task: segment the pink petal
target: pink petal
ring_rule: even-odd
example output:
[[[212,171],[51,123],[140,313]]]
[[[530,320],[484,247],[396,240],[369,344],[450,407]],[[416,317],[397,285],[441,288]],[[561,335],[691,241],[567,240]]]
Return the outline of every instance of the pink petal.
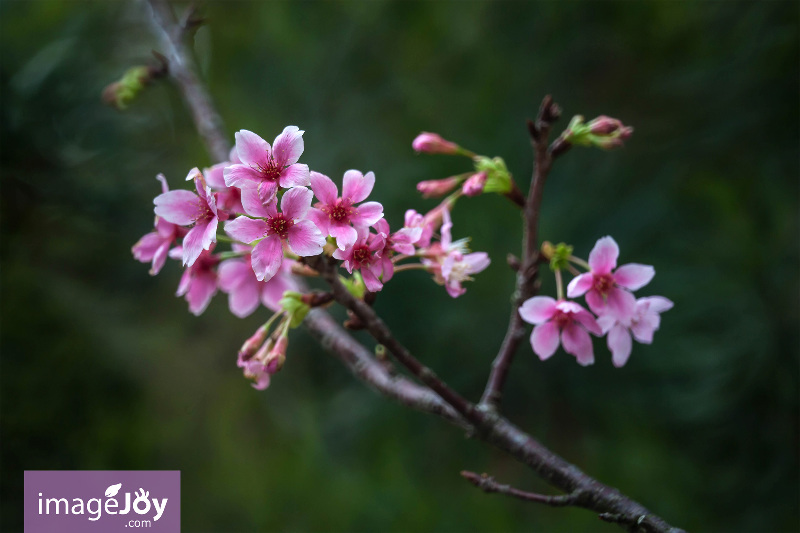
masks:
[[[228,293],[236,288],[250,279],[254,279],[251,267],[246,261],[239,259],[229,259],[220,263],[218,270],[218,280],[219,288],[224,292]]]
[[[230,166],[225,167],[223,172],[225,184],[229,187],[236,187],[240,188],[251,187],[255,187],[264,180],[261,173],[247,165],[243,164],[235,164]]]
[[[606,303],[604,299],[596,290],[592,289],[586,293],[585,298],[588,305],[591,311],[597,315],[601,315],[607,313],[608,311]]]
[[[652,266],[639,264],[627,264],[620,267],[614,272],[613,276],[617,284],[632,291],[638,290],[649,283],[655,275],[655,271]]]
[[[603,274],[610,273],[616,266],[619,253],[619,248],[613,237],[607,236],[598,240],[596,244],[590,253],[588,262],[591,268],[592,273],[597,274]]]
[[[152,260],[158,248],[160,247],[164,240],[157,232],[152,232],[143,236],[132,248],[133,255],[136,260],[144,263],[149,262]]]
[[[237,153],[241,162],[245,165],[250,166],[259,166],[266,167],[268,163],[268,158],[270,151],[270,145],[262,138],[253,132],[246,130],[241,130],[235,134],[235,141]],[[226,183],[231,186],[226,175]]]
[[[580,274],[571,280],[567,288],[567,296],[570,298],[576,298],[584,294],[592,287],[593,281],[593,274],[589,272],[589,273]]]
[[[391,233],[389,225],[385,218],[381,218],[372,225],[378,233],[382,233],[388,237]]]
[[[219,219],[217,217],[213,217],[207,224],[203,237],[202,245],[204,250],[210,250],[211,244],[216,242],[216,234],[218,226]]]
[[[257,279],[260,281],[267,281],[275,275],[280,267],[283,257],[283,252],[280,238],[274,235],[265,238],[257,244],[255,246],[251,255],[251,263]]]
[[[601,329],[601,335],[606,334],[613,326],[617,324],[617,320],[613,317],[609,315],[603,315],[597,318],[597,323]]]
[[[228,301],[230,310],[236,317],[243,318],[250,315],[259,306],[260,293],[260,283],[251,277],[249,281],[237,287],[230,292]]]
[[[562,332],[562,343],[565,351],[575,356],[579,364],[583,366],[587,366],[593,364],[594,360],[593,349],[591,339],[588,332],[573,322],[567,325]]]
[[[329,228],[330,235],[336,239],[338,248],[344,250],[356,243],[357,235],[356,229],[348,225],[333,222],[329,224]]]
[[[201,200],[193,192],[185,190],[174,190],[157,196],[154,200],[156,215],[174,224],[185,226],[192,224],[196,219],[201,210]]]
[[[552,298],[544,296],[536,296],[525,301],[519,309],[519,313],[522,319],[526,322],[537,325],[543,324],[552,318],[556,311],[556,301]]]
[[[357,203],[366,199],[373,189],[375,181],[375,177],[373,172],[369,172],[365,175],[356,170],[349,170],[345,172],[343,180],[343,190],[342,197],[348,199],[353,203]]]
[[[474,252],[463,256],[463,262],[467,264],[469,268],[468,273],[471,274],[478,273],[486,269],[490,265],[491,261],[487,253],[485,252]]]
[[[543,361],[547,359],[553,355],[559,346],[559,330],[556,324],[552,322],[547,322],[534,327],[530,339],[533,350],[539,357]]]
[[[214,272],[208,271],[204,271],[197,274],[193,279],[190,287],[186,295],[186,299],[189,304],[189,311],[197,317],[204,312],[217,290],[216,276]]]
[[[306,214],[310,208],[313,196],[313,192],[309,189],[304,187],[295,187],[285,192],[281,200],[281,209],[284,214],[291,219],[299,220],[305,218]]]
[[[224,168],[230,165],[230,162],[220,163],[213,165],[209,168],[206,168],[202,171],[208,185],[212,188],[218,190],[223,190],[227,188],[224,179]]]
[[[165,193],[169,191],[169,188],[167,183],[166,178],[163,174],[157,174],[156,179],[161,183],[162,187],[162,193]]]
[[[609,313],[619,321],[624,323],[628,323],[635,313],[636,307],[636,301],[634,296],[626,290],[614,287],[607,296],[607,305]]]
[[[618,324],[611,329],[608,334],[607,343],[609,349],[612,353],[612,362],[615,367],[620,368],[626,363],[630,355],[632,347],[632,341],[629,331],[623,326]]]
[[[371,226],[383,217],[383,205],[377,202],[367,202],[360,205],[356,208],[356,214],[351,219],[354,225]]]
[[[241,188],[241,199],[242,205],[246,213],[252,216],[266,218],[273,216],[277,213],[277,198],[275,194],[277,189],[274,185],[266,182],[262,182],[256,187]]]
[[[192,269],[187,267],[184,271],[179,281],[179,284],[176,292],[176,296],[180,297],[186,294],[190,287],[192,282]]]
[[[291,227],[288,231],[288,238],[289,246],[294,253],[302,257],[315,256],[322,253],[326,238],[312,221],[308,220],[300,220]]]
[[[279,167],[295,164],[304,151],[304,142],[302,136],[304,132],[296,126],[286,126],[282,133],[275,138],[272,149],[272,154],[275,161]]]
[[[316,208],[311,208],[307,214],[307,219],[312,221],[320,230],[323,234],[323,236],[329,235],[329,223],[330,219],[328,215]]]
[[[573,318],[586,328],[589,332],[593,333],[598,336],[602,336],[603,332],[601,327],[595,319],[587,310],[581,309],[581,310],[573,314]]]
[[[168,254],[169,249],[171,242],[169,241],[164,241],[162,245],[157,249],[153,257],[152,267],[149,271],[150,275],[157,275],[163,267],[166,261]]]
[[[225,232],[232,238],[241,242],[249,243],[262,238],[267,234],[268,227],[265,221],[252,219],[245,216],[241,216],[233,220],[229,221],[225,223]]]
[[[338,189],[332,180],[323,174],[316,172],[310,172],[310,179],[311,187],[315,196],[324,204],[333,204],[338,197]]]
[[[291,260],[285,259],[282,265],[282,271],[275,275],[272,279],[267,282],[262,284],[261,300],[264,306],[276,312],[280,307],[279,302],[282,298],[285,291],[290,290],[297,290],[297,286],[290,274],[290,268]]]
[[[674,306],[674,303],[668,299],[664,297],[658,296],[652,296],[639,299],[636,304],[643,301],[647,302],[649,310],[652,312],[661,313],[666,311],[670,309]]]
[[[452,298],[456,298],[462,295],[466,292],[466,289],[462,287],[460,281],[456,280],[448,280],[445,286],[447,292]]]
[[[185,266],[192,266],[204,249],[204,243],[205,235],[208,225],[206,224],[198,224],[187,233],[183,240],[183,254],[182,261]]]
[[[386,283],[391,280],[394,274],[394,263],[388,255],[383,257],[381,262],[382,272],[382,282]]]
[[[646,316],[631,325],[631,331],[637,342],[644,344],[651,344],[653,340],[654,332],[658,329],[659,321],[650,319]],[[658,319],[658,314],[654,316]]]
[[[279,180],[280,186],[284,188],[301,187],[306,187],[310,185],[310,175],[308,165],[304,164],[294,164],[281,171]]]
[[[371,292],[377,292],[381,290],[383,286],[382,284],[375,274],[368,268],[360,269],[366,288]]]

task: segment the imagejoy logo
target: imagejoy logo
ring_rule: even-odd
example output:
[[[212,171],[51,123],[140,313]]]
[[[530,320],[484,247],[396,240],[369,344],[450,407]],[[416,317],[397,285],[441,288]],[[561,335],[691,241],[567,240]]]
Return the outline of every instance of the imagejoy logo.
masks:
[[[25,533],[37,533],[55,531],[71,532],[76,531],[130,532],[130,528],[146,528],[152,532],[175,533],[180,532],[180,471],[25,471]],[[150,491],[142,487],[153,489],[153,498]]]

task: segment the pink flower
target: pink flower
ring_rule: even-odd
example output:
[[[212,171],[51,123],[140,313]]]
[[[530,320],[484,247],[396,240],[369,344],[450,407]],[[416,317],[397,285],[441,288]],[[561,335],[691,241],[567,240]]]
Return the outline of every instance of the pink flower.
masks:
[[[141,262],[148,262],[152,261],[151,275],[157,275],[163,267],[166,261],[170,247],[177,239],[182,237],[186,234],[186,230],[157,216],[155,220],[155,227],[156,231],[147,234],[140,239],[131,249],[135,259]],[[166,194],[169,190],[166,180],[162,173],[157,176],[162,185],[162,192]]]
[[[660,314],[672,308],[674,304],[666,298],[658,296],[641,298],[637,300],[634,314],[629,319],[621,321],[610,315],[602,315],[596,320],[604,334],[608,333],[607,342],[608,347],[612,354],[612,361],[615,367],[622,367],[627,361],[630,355],[632,347],[631,333],[639,343],[648,344],[652,343],[654,332],[660,328]]]
[[[412,148],[418,152],[432,154],[445,154],[454,155],[460,152],[459,146],[451,142],[444,139],[436,133],[422,132],[412,141]]]
[[[243,189],[250,188],[258,188],[261,196],[268,198],[276,193],[278,186],[285,188],[309,185],[309,169],[307,165],[296,163],[304,151],[303,132],[297,126],[288,126],[275,139],[272,147],[258,135],[248,130],[242,130],[236,133],[236,150],[241,163],[229,166],[224,169],[224,180],[227,186]]]
[[[225,230],[232,238],[247,243],[258,241],[251,254],[252,266],[258,281],[268,281],[278,272],[283,260],[282,242],[287,242],[292,252],[301,257],[319,255],[325,243],[325,237],[312,221],[305,218],[309,210],[313,194],[306,187],[295,187],[285,192],[281,200],[282,213],[277,211],[277,200],[272,200],[265,204],[258,200],[259,189],[243,189],[242,199],[245,209],[252,215],[262,217],[264,219],[252,219],[246,216],[241,216],[234,220],[226,223]]]
[[[620,267],[614,272],[619,254],[619,247],[612,237],[607,236],[599,239],[590,254],[588,261],[591,271],[577,276],[568,284],[567,297],[574,298],[586,294],[586,301],[590,309],[597,315],[610,314],[617,319],[623,321],[630,319],[636,309],[636,300],[630,291],[635,291],[648,284],[655,274],[653,266],[638,264],[627,264]]]
[[[221,290],[229,295],[228,301],[230,310],[236,317],[243,318],[250,315],[258,307],[259,303],[274,311],[280,309],[279,301],[286,290],[297,290],[297,286],[291,277],[292,260],[286,259],[282,262],[279,272],[266,282],[258,281],[252,268],[250,254],[240,258],[229,259],[220,263],[218,271],[218,285]]]
[[[270,385],[270,374],[266,365],[258,360],[252,359],[247,360],[243,358],[241,352],[237,359],[237,366],[243,369],[244,377],[255,381],[251,386],[257,390],[265,390]]]
[[[241,164],[235,146],[230,153],[230,160],[226,162],[220,163],[204,169],[203,173],[207,183],[215,193],[215,196],[218,210],[233,214],[245,212],[241,203],[241,194],[238,188],[227,186],[224,179],[224,169],[234,164]]]
[[[186,268],[180,280],[176,295],[179,297],[184,296],[189,305],[190,312],[196,316],[201,315],[207,307],[217,290],[217,275],[214,269],[220,260],[209,252],[204,250],[192,264]],[[181,252],[180,248],[174,248],[170,255],[178,256]]]
[[[383,273],[383,263],[381,254],[385,246],[385,239],[382,234],[375,235],[369,233],[369,227],[359,226],[357,230],[357,236],[355,242],[343,250],[338,249],[334,252],[333,257],[344,261],[343,265],[350,274],[355,269],[360,271],[366,287],[369,291],[374,292],[380,291],[383,285],[379,278]]]
[[[408,255],[414,255],[416,251],[414,245],[420,238],[424,229],[420,227],[405,227],[394,233],[390,233],[390,227],[387,221],[382,218],[373,225],[376,230],[385,237],[385,250]]]
[[[557,301],[552,298],[543,296],[537,296],[525,301],[518,311],[524,321],[535,325],[530,338],[533,350],[541,360],[546,360],[554,354],[560,344],[563,344],[565,351],[575,356],[579,364],[583,366],[593,364],[594,360],[593,348],[589,332],[599,336],[603,332],[593,316],[581,306],[575,302],[563,300]]]
[[[465,196],[476,196],[481,194],[485,187],[489,175],[485,172],[479,172],[472,175],[467,179],[462,188],[462,191]]]
[[[209,250],[211,246],[216,240],[216,233],[219,220],[215,199],[199,170],[195,168],[189,172],[187,180],[193,179],[199,196],[190,191],[184,190],[177,190],[165,192],[154,199],[156,215],[173,224],[184,226],[195,225],[184,237],[183,244],[183,265],[191,266],[203,250]]]
[[[461,178],[456,176],[435,180],[429,180],[418,182],[416,186],[417,190],[422,194],[423,198],[435,198],[443,196],[447,194],[451,191],[461,182]]]
[[[420,235],[418,239],[412,243],[421,248],[425,248],[429,246],[432,237],[435,230],[434,225],[426,222],[425,217],[413,209],[410,209],[406,211],[404,219],[404,228],[415,229],[420,229]]]
[[[311,186],[315,195],[320,201],[315,204],[315,208],[308,215],[325,235],[330,235],[336,238],[338,248],[343,251],[355,243],[357,236],[356,227],[368,227],[375,223],[383,217],[383,206],[377,202],[367,202],[357,206],[353,205],[366,199],[373,189],[375,177],[373,172],[369,172],[365,175],[356,170],[349,170],[344,174],[342,196],[338,198],[338,189],[331,179],[324,175],[317,172],[311,172]]]

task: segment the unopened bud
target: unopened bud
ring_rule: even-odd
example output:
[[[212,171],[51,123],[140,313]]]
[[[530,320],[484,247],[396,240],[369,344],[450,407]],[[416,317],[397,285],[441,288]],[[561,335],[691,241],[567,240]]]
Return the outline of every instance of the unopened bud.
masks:
[[[153,71],[150,67],[144,66],[136,66],[127,70],[121,79],[108,85],[103,91],[102,98],[106,103],[119,110],[124,110],[136,97],[144,88],[151,79],[153,75]]]
[[[560,139],[569,144],[584,146],[595,146],[602,149],[610,149],[620,147],[624,145],[623,141],[629,138],[633,132],[633,128],[623,124],[620,120],[603,115],[598,117],[587,123],[583,123],[583,117],[579,115],[574,117]]]
[[[462,188],[462,191],[465,196],[475,196],[479,195],[483,192],[487,182],[488,174],[485,172],[479,172],[472,175],[467,179]]]
[[[483,156],[479,156],[474,159],[476,173],[485,173],[486,177],[482,192],[506,194],[512,190],[512,179],[510,174],[503,159],[499,157],[491,158]]]
[[[458,145],[444,139],[436,133],[422,132],[416,137],[412,143],[412,148],[416,151],[421,153],[436,154],[443,154],[454,155],[459,154],[461,150]]]
[[[458,176],[454,176],[443,179],[435,180],[428,180],[419,182],[416,187],[419,192],[422,193],[423,198],[435,198],[443,196],[450,192],[461,182],[462,178]]]
[[[286,359],[286,351],[288,347],[288,336],[282,334],[278,339],[274,346],[267,355],[264,364],[266,365],[268,374],[273,374],[279,371],[282,367]]]
[[[265,325],[261,325],[252,336],[245,341],[239,351],[239,356],[241,361],[246,361],[253,357],[257,350],[265,341],[268,331]]]

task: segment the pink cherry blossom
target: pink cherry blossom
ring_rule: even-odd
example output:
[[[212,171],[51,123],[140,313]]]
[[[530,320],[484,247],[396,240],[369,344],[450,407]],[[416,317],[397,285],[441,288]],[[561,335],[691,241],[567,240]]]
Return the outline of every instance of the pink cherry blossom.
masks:
[[[273,200],[263,203],[259,197],[258,189],[242,189],[242,202],[248,213],[264,219],[252,219],[246,216],[241,216],[234,220],[226,223],[225,230],[231,237],[245,243],[259,241],[255,246],[251,255],[252,266],[258,281],[268,281],[278,272],[283,260],[283,242],[287,242],[290,250],[300,257],[312,256],[320,254],[325,243],[325,237],[313,222],[306,218],[312,199],[312,192],[304,187],[295,187],[285,192],[281,200],[282,213],[277,211],[277,201]]]
[[[218,285],[221,290],[229,295],[228,303],[230,311],[237,317],[243,318],[250,315],[258,307],[259,303],[274,311],[280,309],[279,301],[286,290],[297,290],[297,286],[291,275],[293,261],[289,259],[284,259],[278,272],[267,282],[258,281],[252,268],[250,254],[243,257],[225,260],[218,267]],[[242,245],[234,245],[234,250],[240,249]]]
[[[607,345],[612,354],[612,361],[615,367],[623,367],[630,356],[632,345],[631,333],[639,343],[648,344],[652,343],[654,332],[660,328],[660,314],[672,308],[674,304],[669,299],[659,296],[641,298],[637,300],[634,314],[626,320],[620,320],[609,314],[600,316],[597,321],[604,334],[608,333],[607,340]]]
[[[616,269],[619,250],[617,243],[609,235],[598,240],[590,254],[588,262],[591,270],[574,278],[569,284],[567,290],[568,297],[573,298],[586,294],[586,301],[590,309],[597,315],[609,314],[622,321],[628,320],[634,313],[637,302],[630,291],[638,290],[650,282],[655,273],[653,266],[638,264],[626,264]]]
[[[418,239],[411,243],[423,248],[429,247],[435,229],[433,224],[427,223],[424,216],[413,209],[410,209],[406,211],[404,219],[404,228],[415,229],[420,229],[420,235]]]
[[[457,176],[434,180],[427,180],[418,182],[416,186],[417,190],[421,193],[423,198],[437,198],[446,195],[456,187],[462,180],[462,178]]]
[[[308,215],[325,235],[330,235],[336,238],[338,248],[343,251],[355,243],[357,236],[357,228],[371,226],[383,217],[383,206],[377,202],[367,202],[358,206],[354,204],[364,201],[372,191],[375,181],[374,172],[363,174],[356,170],[349,170],[344,173],[342,196],[338,197],[338,189],[332,180],[326,176],[317,172],[311,172],[310,181],[314,194],[319,201]]]
[[[572,301],[558,300],[544,296],[537,296],[525,301],[518,311],[524,321],[535,325],[532,332],[530,339],[533,350],[541,360],[545,360],[552,356],[562,343],[566,352],[575,356],[579,364],[583,366],[593,364],[594,360],[593,348],[589,332],[599,336],[603,332],[593,316],[580,305]]]
[[[383,234],[370,234],[368,227],[360,226],[357,230],[356,240],[344,250],[337,249],[332,256],[343,261],[343,265],[350,274],[354,269],[360,271],[366,287],[369,291],[374,292],[380,291],[384,285],[379,278],[384,273],[381,253],[385,247],[385,239]]]
[[[184,238],[183,243],[183,265],[191,266],[203,250],[209,250],[216,239],[216,233],[219,220],[215,199],[202,174],[199,169],[195,168],[189,172],[187,180],[193,179],[198,194],[185,190],[176,190],[165,192],[154,199],[156,215],[163,218],[168,222],[181,226],[187,226],[194,225]]]
[[[241,130],[236,133],[236,149],[240,163],[230,165],[224,169],[224,180],[227,186],[243,189],[256,187],[262,197],[270,197],[277,192],[278,186],[288,188],[309,185],[309,170],[308,165],[297,163],[304,150],[303,131],[295,126],[288,126],[276,137],[272,146],[258,135],[248,130]]]
[[[452,142],[446,140],[436,133],[422,132],[412,141],[412,148],[418,152],[432,154],[449,154],[451,155],[459,153],[459,146]]]
[[[170,247],[178,238],[182,238],[186,233],[186,229],[171,223],[160,217],[156,216],[155,221],[155,227],[156,231],[145,235],[131,248],[135,259],[141,262],[148,262],[152,261],[152,266],[149,272],[152,276],[158,274],[163,267],[166,261]],[[162,185],[162,193],[167,193],[169,190],[166,180],[162,173],[157,176]]]
[[[216,200],[218,211],[223,211],[232,214],[240,214],[245,212],[241,203],[241,191],[237,188],[227,186],[224,179],[224,169],[229,166],[236,164],[241,164],[235,147],[230,151],[229,161],[217,164],[203,170],[203,173],[207,183],[214,192]]]
[[[217,290],[217,274],[215,270],[220,260],[209,251],[202,250],[194,263],[187,267],[182,276],[176,293],[178,297],[184,296],[189,305],[190,312],[196,316],[201,315],[207,307]],[[170,251],[170,256],[177,258],[183,253],[179,247]]]

